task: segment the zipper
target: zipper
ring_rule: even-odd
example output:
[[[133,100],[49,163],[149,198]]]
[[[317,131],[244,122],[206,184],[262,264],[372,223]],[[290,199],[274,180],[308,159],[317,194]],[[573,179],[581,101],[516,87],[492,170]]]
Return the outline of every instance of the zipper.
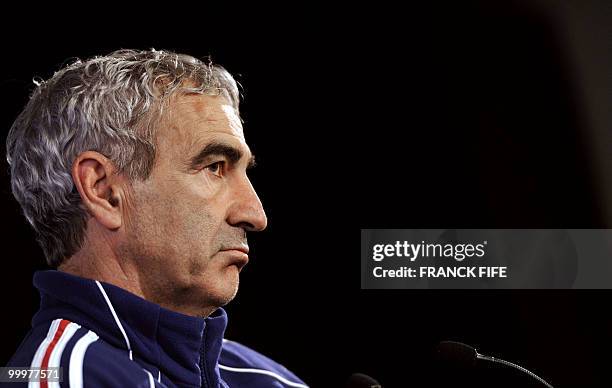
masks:
[[[205,388],[209,387],[207,375],[207,369],[205,363],[205,352],[204,345],[205,341],[206,331],[204,333],[204,338],[202,339],[202,343],[200,349],[200,361],[199,363],[201,375],[201,379],[202,383],[200,387]]]

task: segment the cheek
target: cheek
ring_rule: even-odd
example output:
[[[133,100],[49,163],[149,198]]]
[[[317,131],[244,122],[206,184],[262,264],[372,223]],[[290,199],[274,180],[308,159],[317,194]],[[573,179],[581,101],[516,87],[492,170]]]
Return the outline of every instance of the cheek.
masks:
[[[175,213],[178,216],[177,223],[183,224],[183,229],[191,232],[202,233],[208,236],[216,236],[225,220],[226,209],[228,201],[226,197],[226,188],[221,180],[200,173],[192,178],[185,187],[184,191],[178,194],[173,198]]]
[[[193,181],[190,187],[193,191],[193,194],[198,197],[205,199],[209,199],[213,198],[218,195],[223,188],[221,180],[205,170],[202,170],[197,174],[193,176]]]
[[[208,257],[214,253],[219,247],[219,232],[223,221],[223,217],[218,217],[213,208],[204,201],[191,198],[184,198],[175,200],[172,205],[165,207],[163,211],[165,221],[163,227],[159,229],[164,234],[168,244],[173,246],[173,250],[180,252],[184,252],[183,256],[189,257],[193,259],[200,259],[204,256]]]
[[[168,180],[154,190],[150,189],[142,193],[139,200],[140,208],[136,213],[140,226],[146,228],[149,236],[154,239],[158,249],[178,253],[182,256],[189,256],[201,258],[202,255],[211,254],[219,247],[219,235],[225,220],[225,211],[224,188],[213,179],[198,174],[183,180]]]

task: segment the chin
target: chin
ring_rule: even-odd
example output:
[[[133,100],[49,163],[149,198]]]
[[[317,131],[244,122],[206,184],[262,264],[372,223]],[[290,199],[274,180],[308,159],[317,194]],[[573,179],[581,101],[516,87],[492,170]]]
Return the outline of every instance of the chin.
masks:
[[[206,304],[212,306],[217,307],[221,307],[225,306],[232,301],[235,297],[237,293],[237,288],[232,290],[224,290],[223,292],[219,292],[209,293],[207,296],[207,300]]]
[[[210,287],[210,285],[205,288],[209,303],[218,307],[225,306],[234,299],[237,294],[239,286],[239,279],[237,274],[234,276],[228,276],[220,277],[216,283]]]

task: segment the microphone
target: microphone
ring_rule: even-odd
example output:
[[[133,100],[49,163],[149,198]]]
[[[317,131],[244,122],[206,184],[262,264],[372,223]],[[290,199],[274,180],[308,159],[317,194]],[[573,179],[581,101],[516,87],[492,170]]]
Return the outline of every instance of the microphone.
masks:
[[[382,388],[379,382],[371,377],[361,373],[353,373],[349,378],[346,385],[346,388]]]
[[[477,360],[483,360],[512,367],[528,375],[537,380],[549,388],[554,388],[553,386],[532,372],[516,364],[497,358],[480,354],[479,354],[475,348],[463,343],[452,341],[443,341],[438,344],[436,353],[440,361],[449,361],[457,363],[463,366],[469,367],[474,366]]]

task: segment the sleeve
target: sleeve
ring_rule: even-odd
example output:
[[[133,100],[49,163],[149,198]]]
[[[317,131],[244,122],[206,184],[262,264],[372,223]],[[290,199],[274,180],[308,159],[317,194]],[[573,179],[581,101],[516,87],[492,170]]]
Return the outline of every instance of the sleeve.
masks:
[[[282,365],[248,347],[237,342],[224,339],[222,351],[219,366],[223,379],[228,382],[232,386],[267,387],[286,387],[307,388],[306,384],[292,372]]]

